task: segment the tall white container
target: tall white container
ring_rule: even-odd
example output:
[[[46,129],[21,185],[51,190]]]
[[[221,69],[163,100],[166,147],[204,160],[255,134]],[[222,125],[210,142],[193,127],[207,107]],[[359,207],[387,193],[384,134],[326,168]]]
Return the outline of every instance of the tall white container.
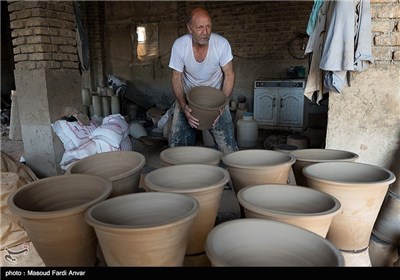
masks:
[[[111,96],[111,114],[120,114],[120,101],[119,96],[113,95],[115,96]]]
[[[106,117],[110,115],[111,114],[110,97],[108,96],[103,96],[101,97],[102,105],[102,109],[103,117]]]
[[[244,148],[252,148],[257,147],[258,139],[258,124],[256,120],[254,120],[253,113],[251,112],[244,112],[242,118],[238,120],[237,125],[237,140],[239,147]]]

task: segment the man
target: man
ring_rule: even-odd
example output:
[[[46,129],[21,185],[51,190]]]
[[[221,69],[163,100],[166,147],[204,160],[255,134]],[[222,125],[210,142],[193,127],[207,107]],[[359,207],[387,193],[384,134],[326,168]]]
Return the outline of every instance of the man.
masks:
[[[210,86],[220,90],[229,98],[233,91],[235,77],[232,60],[233,56],[229,42],[224,37],[212,32],[212,24],[210,14],[203,8],[196,8],[190,12],[187,21],[187,28],[189,33],[182,36],[175,41],[172,48],[169,66],[172,70],[172,88],[176,99],[171,132],[170,147],[195,145],[196,138],[199,121],[191,114],[192,110],[188,104],[186,99],[186,95],[190,89],[196,86]],[[215,120],[213,126],[209,131],[214,140],[217,149],[222,151],[225,154],[239,150],[235,139],[234,128],[228,103]]]

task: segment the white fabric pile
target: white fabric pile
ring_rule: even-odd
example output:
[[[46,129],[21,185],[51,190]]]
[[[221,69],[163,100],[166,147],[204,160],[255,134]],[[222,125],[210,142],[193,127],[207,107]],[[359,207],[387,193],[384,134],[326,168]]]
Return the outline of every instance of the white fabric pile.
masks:
[[[89,125],[85,125],[78,121],[69,122],[65,120],[59,120],[52,124],[52,128],[63,144],[65,150],[60,165],[63,170],[67,170],[70,165],[78,160],[94,154],[112,151],[126,150],[132,150],[132,144],[129,137],[129,126],[122,115],[118,114],[114,114],[104,118],[101,125],[92,120]]]

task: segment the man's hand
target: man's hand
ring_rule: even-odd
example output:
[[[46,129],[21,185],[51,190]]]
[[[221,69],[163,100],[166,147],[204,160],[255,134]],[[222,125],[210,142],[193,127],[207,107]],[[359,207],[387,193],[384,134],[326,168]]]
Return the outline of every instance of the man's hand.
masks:
[[[191,115],[192,110],[187,103],[184,107],[184,113],[188,121],[189,125],[193,128],[197,128],[199,124],[199,120]]]

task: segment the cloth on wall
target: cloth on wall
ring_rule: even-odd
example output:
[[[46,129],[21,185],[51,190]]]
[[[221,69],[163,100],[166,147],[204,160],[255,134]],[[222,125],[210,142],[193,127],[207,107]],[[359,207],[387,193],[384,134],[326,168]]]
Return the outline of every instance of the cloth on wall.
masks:
[[[321,7],[324,2],[324,0],[314,0],[314,4],[309,19],[306,31],[308,35],[311,35],[313,32],[317,21],[318,15],[318,13]]]
[[[304,93],[310,100],[316,91],[317,93],[317,104],[322,98],[323,94],[329,91],[340,93],[343,88],[348,82],[349,71],[364,71],[373,60],[371,47],[372,43],[370,4],[369,0],[361,0],[357,3],[342,0],[340,1],[325,1],[319,10],[316,24],[313,33],[311,34],[305,53],[312,53],[312,59],[307,84]]]

